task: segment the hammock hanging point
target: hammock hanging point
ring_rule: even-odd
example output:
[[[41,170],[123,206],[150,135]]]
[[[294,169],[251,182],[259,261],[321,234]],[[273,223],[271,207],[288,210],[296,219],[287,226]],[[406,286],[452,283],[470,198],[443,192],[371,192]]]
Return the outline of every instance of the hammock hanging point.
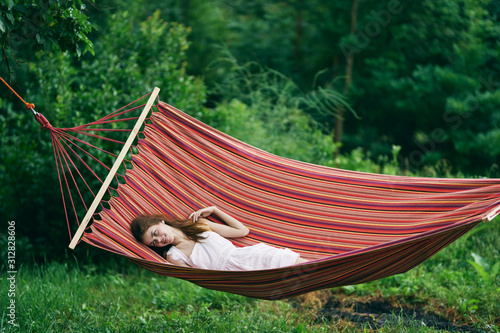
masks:
[[[50,130],[54,128],[53,127],[50,123],[45,117],[45,116],[40,113],[37,112],[32,109],[35,114],[35,119],[42,125],[41,128]]]

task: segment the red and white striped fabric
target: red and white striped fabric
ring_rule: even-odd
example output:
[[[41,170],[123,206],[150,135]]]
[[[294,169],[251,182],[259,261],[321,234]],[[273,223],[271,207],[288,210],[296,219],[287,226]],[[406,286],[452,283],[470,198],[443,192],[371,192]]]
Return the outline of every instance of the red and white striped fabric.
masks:
[[[133,167],[125,173],[126,184],[119,184],[118,195],[109,199],[109,207],[102,210],[83,239],[87,243],[126,257],[141,266],[160,274],[185,279],[204,287],[264,299],[280,299],[323,288],[362,283],[405,272],[430,257],[475,226],[500,205],[500,179],[450,179],[418,178],[372,174],[342,170],[300,162],[277,156],[251,146],[218,131],[163,102],[159,102],[137,146],[139,153],[132,157]],[[301,265],[261,271],[213,271],[173,266],[145,246],[136,242],[128,229],[130,222],[136,215],[161,212],[176,217],[187,217],[192,211],[214,204],[242,221],[250,230],[248,237],[232,240],[237,246],[248,246],[259,242],[292,249],[311,262]]]

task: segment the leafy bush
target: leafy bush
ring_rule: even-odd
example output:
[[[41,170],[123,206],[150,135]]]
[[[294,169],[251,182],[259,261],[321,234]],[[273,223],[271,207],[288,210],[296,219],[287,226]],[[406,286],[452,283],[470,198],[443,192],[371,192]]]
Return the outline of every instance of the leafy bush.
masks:
[[[186,57],[188,28],[178,24],[168,24],[162,21],[158,12],[144,22],[137,22],[126,12],[120,12],[110,17],[106,32],[95,44],[96,57],[88,56],[76,64],[69,54],[58,51],[40,54],[37,62],[30,63],[31,77],[26,95],[37,105],[37,109],[56,127],[70,127],[91,122],[152,91],[155,86],[161,87],[160,98],[192,113],[200,109],[205,100],[205,88],[202,81],[186,74]],[[15,111],[12,103],[4,101],[3,106],[7,113],[1,115],[0,130],[1,141],[0,162],[1,167],[0,178],[0,215],[12,219],[24,227],[18,231],[33,242],[37,257],[47,254],[57,256],[64,248],[68,241],[58,183],[55,171],[52,146],[47,133],[40,131],[31,114],[25,111]],[[101,148],[115,150],[106,143],[102,143]],[[91,187],[98,190],[99,183],[95,182]]]
[[[332,164],[332,159],[337,148],[333,142],[332,135],[325,131],[325,126],[316,122],[307,111],[315,111],[329,112],[331,118],[335,117],[336,110],[342,106],[349,108],[347,103],[341,95],[332,90],[319,88],[309,93],[305,93],[290,79],[278,72],[271,69],[265,69],[253,62],[240,65],[237,61],[227,50],[223,50],[219,59],[212,65],[215,70],[224,73],[222,81],[214,91],[223,100],[212,110],[207,110],[203,116],[204,121],[233,136],[262,149],[278,155],[317,164]]]
[[[236,99],[231,101],[222,103],[212,110],[207,110],[204,115],[204,120],[218,129],[245,142],[277,155],[318,164],[326,164],[332,157],[335,147],[330,137],[325,135],[320,130],[315,129],[310,117],[297,108],[289,108],[285,106],[276,107],[270,110],[253,106],[249,106]]]

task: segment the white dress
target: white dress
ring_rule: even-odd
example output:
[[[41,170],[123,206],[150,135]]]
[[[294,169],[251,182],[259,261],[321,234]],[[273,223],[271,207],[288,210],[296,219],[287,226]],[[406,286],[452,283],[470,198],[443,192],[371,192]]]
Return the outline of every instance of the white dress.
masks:
[[[181,251],[173,245],[166,254],[171,255],[172,259],[180,261],[190,266],[204,269],[217,270],[234,270],[232,271],[271,269],[293,265],[300,255],[286,248],[284,249],[277,248],[261,243],[252,246],[244,247],[237,247],[228,240],[216,233],[211,231],[206,231],[200,235],[205,238],[195,243],[192,253],[189,258]]]

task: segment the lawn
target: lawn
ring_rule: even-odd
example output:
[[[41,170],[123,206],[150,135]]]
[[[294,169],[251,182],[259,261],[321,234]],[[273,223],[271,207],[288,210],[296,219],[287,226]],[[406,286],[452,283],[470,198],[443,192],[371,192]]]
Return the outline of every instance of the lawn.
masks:
[[[496,220],[479,226],[421,265],[406,273],[365,284],[324,290],[282,301],[265,301],[204,289],[185,281],[156,275],[119,258],[111,264],[100,268],[91,264],[80,264],[70,257],[63,263],[29,264],[21,265],[16,275],[16,296],[8,296],[10,282],[5,277],[1,281],[1,301],[2,315],[1,332],[249,332],[353,332],[377,330],[381,332],[500,332],[500,248],[498,244],[500,237],[500,222]],[[15,327],[9,323],[9,301],[15,299]]]

